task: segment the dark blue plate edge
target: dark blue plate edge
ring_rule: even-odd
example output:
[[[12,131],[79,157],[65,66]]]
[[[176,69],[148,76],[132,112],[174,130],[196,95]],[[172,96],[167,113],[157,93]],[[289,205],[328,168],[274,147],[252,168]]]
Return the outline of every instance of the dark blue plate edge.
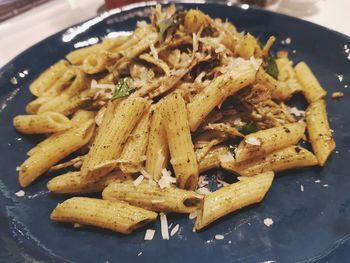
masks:
[[[73,25],[47,37],[26,49],[17,55],[7,63],[0,69],[0,78],[2,73],[10,71],[13,63],[17,60],[27,55],[33,49],[47,41],[60,37],[69,29],[73,28],[75,30],[81,25],[93,19],[93,17],[82,22]],[[305,20],[259,8],[253,7],[248,8],[254,11],[269,13],[277,17],[284,17],[290,19],[290,23],[305,23],[317,30],[328,31],[326,32],[334,35],[332,36],[342,38],[346,41],[350,41],[350,37],[344,34],[329,28]],[[49,261],[46,254],[39,252],[37,255],[43,256],[39,261],[37,257],[33,257],[18,247],[13,247],[17,254],[12,254],[13,258],[8,258],[8,262],[43,262],[42,259],[45,258],[46,262],[56,262],[56,260],[70,262],[61,258],[50,258]],[[130,12],[136,9],[154,6],[155,2],[141,2],[137,4],[130,4],[101,14],[95,17],[105,16],[100,20],[102,21],[114,15]],[[349,238],[347,241],[339,243],[338,246],[331,250],[314,258],[307,259],[298,262],[335,262],[331,259],[328,261],[330,256],[337,252],[338,249],[346,251],[350,246]],[[228,3],[202,2],[196,2],[186,1],[182,3],[174,2],[177,5],[185,5],[189,4],[200,5],[207,5],[205,4],[225,6]],[[169,2],[166,1],[161,3],[168,6]],[[240,8],[240,5],[231,5]]]

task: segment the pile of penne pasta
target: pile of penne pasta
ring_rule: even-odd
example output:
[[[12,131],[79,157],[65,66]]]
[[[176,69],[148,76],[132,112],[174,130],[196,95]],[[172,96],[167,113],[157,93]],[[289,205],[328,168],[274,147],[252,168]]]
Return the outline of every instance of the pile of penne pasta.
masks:
[[[13,122],[16,129],[23,134],[46,134],[46,138],[27,153],[28,157],[19,168],[19,182],[22,187],[27,187],[44,174],[61,170],[62,174],[49,180],[47,187],[54,194],[82,195],[88,193],[102,193],[102,199],[87,197],[73,197],[56,206],[51,215],[51,220],[84,225],[93,225],[126,234],[156,219],[159,212],[197,213],[195,228],[199,230],[225,215],[241,208],[261,201],[272,184],[275,172],[310,166],[324,166],[335,145],[329,126],[324,98],[327,94],[305,62],[301,62],[294,66],[286,51],[279,51],[273,56],[270,49],[276,39],[272,35],[264,44],[248,33],[239,33],[231,22],[211,18],[199,10],[177,11],[173,5],[164,10],[156,6],[148,23],[139,21],[132,35],[104,39],[101,43],[75,50],[42,73],[28,88],[36,98],[25,107],[28,114],[15,117]],[[205,195],[198,188],[199,175],[214,168],[227,170],[238,177],[238,181]],[[303,93],[309,105],[305,112],[291,108],[285,104],[295,93]],[[297,144],[302,140],[310,140],[313,152]]]

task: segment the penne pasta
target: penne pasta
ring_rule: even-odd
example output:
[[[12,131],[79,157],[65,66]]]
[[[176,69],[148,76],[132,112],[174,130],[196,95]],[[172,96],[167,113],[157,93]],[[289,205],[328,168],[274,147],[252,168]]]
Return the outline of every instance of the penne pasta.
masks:
[[[134,173],[139,171],[141,165],[144,161],[146,150],[148,139],[150,123],[150,115],[151,111],[149,110],[144,113],[139,122],[135,128],[133,132],[126,142],[123,150],[120,156],[121,161],[120,168],[124,173]]]
[[[306,111],[306,116],[307,128],[310,141],[314,152],[318,160],[320,166],[324,166],[325,163],[336,146],[335,142],[332,135],[329,125],[326,109],[326,104],[324,100],[318,100],[310,104]]]
[[[192,132],[196,130],[205,118],[214,108],[222,103],[227,97],[232,95],[244,87],[254,82],[256,70],[251,63],[247,63],[236,70],[233,70],[222,75],[216,78],[212,81],[205,87],[203,91],[196,95],[191,102],[187,105],[189,120],[189,124]]]
[[[211,169],[215,168],[219,168],[220,166],[221,161],[220,160],[221,158],[225,158],[225,156],[231,155],[231,154],[227,148],[226,146],[220,146],[217,146],[212,149],[203,157],[199,163],[199,169],[200,173],[202,173]]]
[[[149,106],[149,102],[143,98],[130,98],[120,101],[114,101],[110,102],[104,115],[103,121],[99,128],[97,135],[85,160],[81,168],[81,173],[85,180],[95,180],[98,178],[103,176],[109,172],[108,169],[98,169],[94,170],[104,162],[118,158],[123,150],[123,147],[129,135],[144,112]]]
[[[19,177],[19,182],[22,187],[26,187],[29,185],[40,176],[50,169],[49,168],[70,154],[74,152],[84,146],[89,141],[93,134],[95,126],[93,119],[77,127],[70,129],[53,140],[48,143],[38,151],[33,154],[20,166]]]
[[[309,103],[311,103],[320,99],[326,96],[326,92],[322,87],[317,79],[308,66],[305,62],[300,62],[295,66],[295,70],[296,76],[302,87],[302,91],[306,99]]]
[[[17,131],[26,134],[38,134],[49,133],[60,132],[68,129],[72,127],[71,121],[63,115],[55,112],[46,112],[39,115],[19,115],[14,118],[13,124]]]
[[[186,189],[193,190],[197,187],[198,177],[198,166],[191,137],[191,135],[188,121],[186,107],[184,100],[179,94],[171,94],[164,100],[163,108],[164,124],[171,157],[170,163],[171,163],[174,169],[177,181],[177,185],[181,188]]]
[[[271,186],[274,176],[274,172],[266,172],[248,178],[228,186],[225,186],[214,192],[204,197],[202,202],[200,211],[196,220],[195,227],[198,231],[211,223],[227,214],[231,213],[244,207],[261,202],[264,197]]]
[[[257,72],[256,77],[256,82],[266,87],[270,90],[271,96],[274,99],[282,101],[285,101],[291,98],[293,94],[297,92],[298,90],[297,88],[291,85],[287,85],[287,83],[285,82],[279,81],[275,79],[264,71],[261,67]]]
[[[162,118],[162,100],[155,104],[152,108],[152,112],[147,150],[146,157],[146,171],[152,176],[155,181],[158,181],[162,175],[161,172],[167,165],[169,158],[169,152],[166,135]]]
[[[69,63],[68,62],[64,60],[60,60],[55,64],[42,73],[37,79],[35,79],[29,87],[30,92],[34,95],[38,97],[39,97],[49,89],[50,89],[53,84],[61,77],[68,68],[69,67]]]
[[[58,204],[51,214],[52,221],[78,223],[84,225],[90,225],[112,230],[120,233],[127,234],[131,233],[136,229],[144,226],[157,218],[157,214],[153,212],[137,207],[129,205],[123,202],[105,200],[83,197],[73,197],[60,204]]]
[[[198,209],[202,196],[194,192],[173,187],[160,188],[157,183],[144,179],[141,183],[135,186],[133,181],[115,181],[109,184],[102,192],[103,199],[114,201],[124,201],[130,204],[147,209],[152,211],[163,212],[190,213]]]
[[[50,180],[47,184],[47,188],[52,192],[56,194],[74,194],[93,193],[102,192],[102,190],[112,182],[116,180],[132,180],[132,178],[129,174],[125,174],[120,171],[113,172],[107,175],[99,180],[95,181],[89,181],[83,180],[79,171],[75,172],[69,172],[65,174],[57,176]]]
[[[82,110],[80,110],[76,112],[71,120],[72,126],[76,127],[94,118],[95,114],[94,112]],[[58,137],[63,136],[65,132],[59,132],[53,134],[49,137],[38,144],[27,152],[27,155],[30,156],[34,154],[35,152],[39,152],[40,151],[46,147],[45,145],[49,145],[53,143]]]
[[[292,146],[276,151],[265,156],[247,160],[242,162],[238,162],[234,160],[226,162],[221,162],[221,167],[225,169],[243,176],[251,176],[268,171],[280,172],[288,169],[292,169],[305,167],[310,166],[314,166],[318,164],[316,157],[309,151],[299,146]]]
[[[245,160],[267,155],[268,154],[277,150],[285,148],[289,146],[297,144],[301,139],[304,135],[305,130],[306,126],[304,122],[298,122],[294,123],[288,124],[282,126],[274,127],[269,129],[263,130],[247,135],[238,146],[235,154],[237,163]]]

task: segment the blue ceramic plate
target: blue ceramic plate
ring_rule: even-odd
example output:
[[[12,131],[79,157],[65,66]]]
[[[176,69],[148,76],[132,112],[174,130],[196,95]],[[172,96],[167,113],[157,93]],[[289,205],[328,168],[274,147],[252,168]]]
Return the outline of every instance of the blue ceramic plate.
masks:
[[[298,170],[279,174],[263,202],[230,215],[197,234],[192,232],[193,223],[185,216],[169,216],[170,224],[180,224],[180,231],[168,241],[162,241],[158,222],[148,226],[157,230],[153,241],[144,241],[145,229],[128,236],[88,227],[77,230],[68,225],[51,222],[48,217],[55,205],[65,199],[45,192],[48,176],[41,179],[25,190],[25,197],[19,198],[15,194],[19,189],[16,169],[26,158],[25,152],[36,143],[38,138],[24,136],[16,132],[12,126],[12,117],[24,112],[25,105],[33,98],[28,91],[28,86],[42,71],[79,45],[114,32],[131,31],[138,20],[146,19],[150,12],[150,7],[141,6],[116,11],[112,14],[101,16],[56,34],[28,49],[0,70],[0,151],[1,155],[0,194],[0,262],[21,262],[25,261],[56,262],[227,262],[346,262],[350,256],[350,182],[349,171],[350,151],[350,87],[349,37],[316,25],[290,17],[260,10],[213,4],[178,4],[179,10],[197,7],[213,17],[229,18],[240,30],[248,31],[261,38],[274,34],[278,39],[276,49],[286,48],[295,62],[306,60],[330,94],[335,91],[344,91],[345,97],[338,101],[331,100],[327,95],[328,110],[337,148],[324,168]],[[264,218],[272,218],[274,223],[271,227],[264,226]],[[292,40],[290,45],[280,44],[288,36]],[[225,235],[224,240],[215,240],[215,234]],[[302,184],[305,191],[300,190]]]

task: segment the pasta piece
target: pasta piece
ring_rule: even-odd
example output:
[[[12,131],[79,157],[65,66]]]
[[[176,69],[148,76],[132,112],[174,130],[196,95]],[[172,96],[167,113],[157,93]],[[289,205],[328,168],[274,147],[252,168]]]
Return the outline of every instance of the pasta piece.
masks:
[[[60,204],[58,204],[51,214],[51,218],[53,221],[77,223],[84,225],[91,225],[115,231],[120,233],[127,234],[131,233],[136,229],[144,226],[157,218],[157,213],[152,212],[141,208],[129,205],[123,202],[105,200],[83,197],[73,197]]]
[[[318,164],[317,158],[313,154],[307,150],[299,146],[292,146],[285,148],[269,154],[265,156],[247,160],[242,162],[237,162],[234,160],[227,162],[221,162],[221,167],[225,169],[236,173],[243,176],[251,176],[268,171],[272,171],[276,172],[283,171],[288,169],[292,169],[310,166],[314,166]]]
[[[320,166],[324,166],[325,163],[332,152],[335,149],[336,145],[334,140],[330,129],[328,120],[325,101],[321,99],[310,104],[306,111],[306,116],[307,128],[311,144],[314,152],[318,160]]]
[[[76,112],[71,120],[72,126],[76,127],[94,118],[95,114],[94,112],[82,110],[80,110]],[[46,147],[45,145],[49,145],[53,143],[58,137],[63,136],[65,135],[61,135],[65,133],[66,132],[60,132],[53,134],[49,137],[38,144],[26,153],[29,157],[35,153],[40,151]]]
[[[52,178],[47,184],[47,188],[52,192],[58,194],[74,194],[93,193],[102,192],[103,189],[112,182],[116,180],[132,180],[132,178],[129,174],[125,174],[120,171],[117,171],[109,174],[97,181],[87,181],[83,180],[81,176],[79,171],[77,172],[71,172]]]
[[[274,127],[269,129],[263,130],[247,135],[238,146],[236,153],[236,161],[239,162],[250,159],[266,155],[277,150],[285,148],[289,146],[297,144],[301,139],[304,135],[305,130],[306,126],[304,122],[295,122],[297,123],[286,124],[282,126]]]
[[[228,156],[226,155],[231,154],[227,148],[226,146],[218,146],[216,147],[215,147],[211,150],[200,160],[199,165],[199,169],[200,173],[202,173],[211,169],[220,167],[220,159],[224,156]]]
[[[68,68],[69,67],[69,63],[65,60],[61,60],[43,72],[38,78],[33,81],[29,87],[29,89],[33,95],[39,97],[52,86],[64,73]]]
[[[241,39],[236,49],[236,51],[240,57],[247,59],[249,59],[252,57],[261,57],[262,53],[261,49],[258,42],[255,37],[248,33]]]
[[[98,52],[100,53],[93,53],[87,56],[83,61],[82,67],[84,72],[88,74],[94,74],[99,73],[106,70],[106,68],[108,64],[108,56],[107,54],[103,52]]]
[[[240,67],[236,70],[233,70],[222,75],[216,78],[212,81],[205,87],[203,91],[196,95],[193,99],[187,106],[189,118],[189,122],[192,133],[198,128],[201,123],[206,117],[214,108],[222,103],[227,97],[232,95],[244,87],[254,82],[256,70],[252,64],[248,63]]]
[[[278,75],[278,80],[281,81],[287,81],[290,79],[295,79],[296,77],[296,75],[293,66],[292,61],[289,60],[288,57],[283,57],[275,59],[279,74]]]
[[[169,152],[166,135],[162,118],[162,107],[163,99],[153,106],[150,126],[149,137],[147,148],[146,159],[146,171],[152,176],[155,181],[158,181],[161,177],[162,173],[161,172],[167,165],[169,158]]]
[[[234,127],[229,124],[225,123],[210,123],[202,128],[205,130],[213,130],[217,131],[222,132],[234,138],[239,137],[243,137],[245,136],[241,133]]]
[[[167,140],[169,147],[171,159],[170,163],[172,164],[175,172],[178,187],[185,189],[193,190],[197,187],[198,177],[198,166],[191,137],[188,121],[185,102],[180,95],[175,93],[168,96],[165,100],[163,106],[163,112],[164,124],[167,136]]]
[[[204,28],[210,25],[212,19],[205,14],[201,11],[200,10],[196,10],[190,9],[192,10],[187,11],[185,16],[184,19],[184,27],[187,32],[192,33],[198,32],[201,28]]]
[[[95,125],[92,119],[80,126],[71,129],[61,134],[49,143],[46,143],[44,147],[41,147],[40,151],[37,151],[33,154],[20,166],[19,177],[19,182],[22,187],[25,187],[29,185],[40,176],[46,172],[52,166],[70,154],[74,152],[82,147],[88,143],[94,132]]]
[[[27,104],[25,109],[27,114],[36,114],[41,106],[46,103],[51,99],[51,97],[47,97],[41,96],[43,97],[39,97],[32,101]]]
[[[74,65],[81,65],[84,60],[88,55],[99,52],[102,48],[103,46],[100,44],[97,44],[93,45],[75,50],[66,55],[66,59],[71,63]]]
[[[274,172],[265,172],[249,178],[227,186],[225,186],[214,192],[204,197],[201,206],[200,212],[196,220],[195,227],[198,231],[211,223],[227,214],[231,213],[244,207],[261,202],[264,197],[271,186],[274,176]]]
[[[302,87],[302,91],[306,99],[309,103],[311,103],[320,99],[326,96],[327,92],[323,89],[319,82],[308,66],[305,62],[300,62],[295,66],[295,70],[296,76]]]
[[[72,127],[71,121],[63,115],[55,112],[46,112],[39,115],[19,115],[14,118],[13,124],[17,131],[26,134],[38,134],[58,132],[66,130]]]
[[[198,209],[202,196],[192,191],[189,191],[173,187],[160,188],[158,184],[144,179],[139,185],[135,186],[132,181],[115,181],[108,185],[102,192],[103,199],[114,201],[124,201],[130,204],[147,209],[152,211],[163,212],[190,213]]]
[[[125,173],[134,173],[139,171],[141,163],[143,162],[142,157],[145,156],[148,139],[150,123],[150,115],[151,111],[149,109],[141,118],[130,137],[128,139],[121,154],[120,159],[124,162],[120,165],[120,169]]]
[[[81,173],[85,180],[95,180],[109,172],[108,169],[97,169],[103,162],[115,159],[119,157],[122,151],[124,145],[129,135],[144,112],[149,106],[149,101],[143,98],[128,98],[121,101],[114,101],[110,102],[104,115],[102,123],[100,127],[86,159],[85,159],[81,168]]]
[[[76,103],[81,104],[79,103],[83,98],[79,95],[88,87],[89,83],[88,79],[84,72],[76,69],[74,72],[73,77],[74,78],[70,85],[63,90],[59,92],[56,96],[52,98],[48,101],[40,106],[37,113],[44,113],[42,112],[52,111],[59,112],[63,114],[68,115],[72,113],[72,109],[78,108],[75,105]]]
[[[271,96],[274,99],[282,101],[285,101],[291,98],[293,94],[297,92],[298,91],[295,87],[288,85],[284,82],[279,81],[275,79],[264,71],[261,67],[257,73],[256,78],[256,82],[266,87],[270,90]]]
[[[270,49],[275,42],[276,41],[276,37],[272,36],[270,36],[263,48],[261,52],[263,57],[267,58],[269,55],[269,53]]]

